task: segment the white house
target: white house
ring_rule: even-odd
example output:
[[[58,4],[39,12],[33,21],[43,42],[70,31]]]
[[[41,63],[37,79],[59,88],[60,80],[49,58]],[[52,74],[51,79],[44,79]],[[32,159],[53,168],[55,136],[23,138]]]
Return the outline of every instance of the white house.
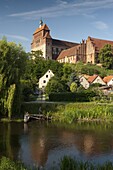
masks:
[[[80,77],[79,75],[79,80],[81,85],[86,89],[88,89],[90,84],[87,80],[82,74]]]
[[[49,69],[39,80],[39,88],[42,89],[43,88],[44,89],[47,85],[47,84],[52,77],[54,76],[53,72]]]
[[[104,77],[103,81],[109,86],[113,86],[113,76],[112,75],[110,76]]]
[[[97,83],[102,85],[106,85],[105,81],[103,81],[103,80],[100,76],[96,75],[92,75],[94,76],[89,76],[88,78],[88,82],[91,84]]]

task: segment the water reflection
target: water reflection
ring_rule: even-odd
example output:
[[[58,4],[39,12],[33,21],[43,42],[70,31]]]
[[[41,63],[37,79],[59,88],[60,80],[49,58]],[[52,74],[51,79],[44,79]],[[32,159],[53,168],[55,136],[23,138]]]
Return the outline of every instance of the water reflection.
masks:
[[[66,155],[70,155],[75,157],[80,160],[87,160],[101,163],[108,160],[113,161],[113,124],[87,123],[78,123],[70,125],[55,124],[49,123],[31,122],[27,124],[20,123],[16,124],[12,123],[10,124],[0,124],[0,152],[1,156],[7,156],[14,159],[20,159],[25,165],[33,167],[34,166],[46,167],[48,169],[53,166],[57,166],[59,159]]]

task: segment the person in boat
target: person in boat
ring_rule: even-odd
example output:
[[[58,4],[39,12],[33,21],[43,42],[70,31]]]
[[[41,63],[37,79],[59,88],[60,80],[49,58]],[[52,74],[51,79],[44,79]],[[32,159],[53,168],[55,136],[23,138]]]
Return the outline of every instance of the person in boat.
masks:
[[[26,112],[24,116],[24,122],[30,121],[29,120],[30,116],[28,112]]]
[[[39,110],[39,114],[42,114],[42,109],[40,105]]]

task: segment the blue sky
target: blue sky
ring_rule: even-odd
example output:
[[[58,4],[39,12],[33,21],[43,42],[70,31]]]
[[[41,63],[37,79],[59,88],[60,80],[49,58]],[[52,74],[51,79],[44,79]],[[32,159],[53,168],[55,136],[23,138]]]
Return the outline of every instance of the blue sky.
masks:
[[[14,41],[16,44],[21,43],[24,48],[27,52],[30,51],[30,46],[32,39],[32,35],[33,33],[39,25],[39,21],[42,17],[43,22],[47,24],[51,31],[51,37],[58,39],[81,43],[82,39],[87,39],[88,35],[93,37],[102,39],[113,40],[113,0],[0,0],[0,40],[4,36],[6,36],[8,41]]]

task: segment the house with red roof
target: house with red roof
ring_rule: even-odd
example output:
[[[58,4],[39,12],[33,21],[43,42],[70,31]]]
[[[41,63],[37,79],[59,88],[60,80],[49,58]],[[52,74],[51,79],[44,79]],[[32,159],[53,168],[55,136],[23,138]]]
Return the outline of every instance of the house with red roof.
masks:
[[[111,75],[109,76],[107,76],[103,78],[103,81],[109,86],[113,86],[113,76]]]
[[[102,85],[106,85],[106,84],[103,80],[99,75],[92,75],[94,76],[89,76],[88,79],[87,79],[91,86],[91,84],[93,84],[97,83]]]
[[[90,85],[90,84],[87,79],[84,75],[80,75],[79,77],[79,81],[82,86],[86,89],[88,89]]]

